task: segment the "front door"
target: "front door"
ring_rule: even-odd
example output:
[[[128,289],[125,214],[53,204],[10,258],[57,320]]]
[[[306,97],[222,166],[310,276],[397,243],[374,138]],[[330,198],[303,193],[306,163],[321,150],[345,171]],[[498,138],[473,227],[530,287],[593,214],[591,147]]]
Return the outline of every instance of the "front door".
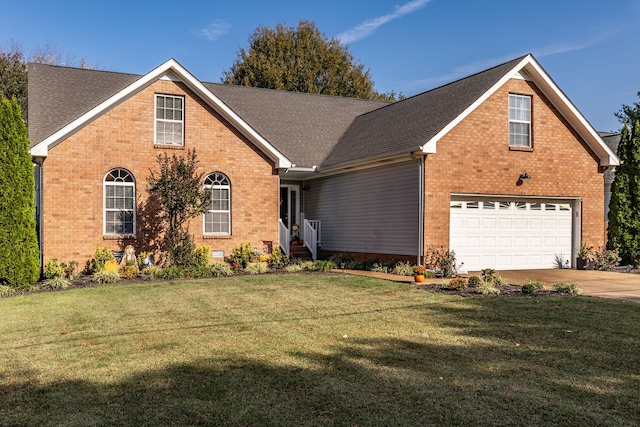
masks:
[[[293,238],[292,224],[299,224],[300,208],[299,195],[300,193],[299,186],[295,185],[281,185],[280,190],[280,218],[284,224],[289,230]]]

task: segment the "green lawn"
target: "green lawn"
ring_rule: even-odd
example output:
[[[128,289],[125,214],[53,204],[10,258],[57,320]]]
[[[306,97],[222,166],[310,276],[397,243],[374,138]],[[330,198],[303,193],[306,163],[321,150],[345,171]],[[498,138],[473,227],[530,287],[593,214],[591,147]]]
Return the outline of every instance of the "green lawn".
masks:
[[[582,297],[501,297],[465,298],[417,290],[408,285],[334,274],[248,276],[167,283],[142,283],[45,293],[0,299],[0,425],[239,425],[414,425],[524,425],[627,426],[640,424],[640,304]]]

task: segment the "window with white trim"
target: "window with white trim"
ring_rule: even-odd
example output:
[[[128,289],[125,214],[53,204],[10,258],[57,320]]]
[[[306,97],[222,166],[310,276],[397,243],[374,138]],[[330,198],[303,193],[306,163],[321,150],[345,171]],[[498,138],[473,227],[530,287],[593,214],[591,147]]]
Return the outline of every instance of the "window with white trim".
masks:
[[[107,173],[104,179],[104,235],[135,235],[135,181],[133,175],[126,170],[117,168]]]
[[[179,96],[155,94],[155,144],[159,145],[184,146],[184,98]]]
[[[520,147],[531,148],[531,97],[529,96],[509,94],[509,146],[514,147]]]
[[[230,223],[231,219],[230,210],[230,182],[226,175],[216,172],[206,176],[204,183],[204,188],[211,191],[211,202],[207,210],[204,215],[204,235],[225,236],[230,235]]]

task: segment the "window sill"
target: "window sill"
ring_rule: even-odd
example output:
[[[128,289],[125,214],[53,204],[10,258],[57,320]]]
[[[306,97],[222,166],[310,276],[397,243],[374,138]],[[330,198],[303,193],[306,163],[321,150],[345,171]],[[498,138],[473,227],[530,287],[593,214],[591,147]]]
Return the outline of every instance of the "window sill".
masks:
[[[233,237],[230,235],[203,235],[203,239],[219,239],[221,240],[230,239]]]
[[[154,142],[154,149],[160,149],[179,150],[183,150],[185,149],[184,145],[179,146],[177,145],[171,145],[155,144]]]
[[[103,235],[103,240],[137,240],[136,236],[134,235]]]
[[[533,152],[534,151],[532,147],[525,147],[509,146],[509,150],[512,151],[531,152]]]

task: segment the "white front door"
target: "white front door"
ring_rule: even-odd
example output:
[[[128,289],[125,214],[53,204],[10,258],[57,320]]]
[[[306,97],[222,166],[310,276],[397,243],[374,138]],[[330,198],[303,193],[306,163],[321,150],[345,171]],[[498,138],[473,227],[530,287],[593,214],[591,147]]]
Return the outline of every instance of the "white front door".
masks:
[[[464,262],[464,269],[468,271],[478,271],[488,267],[498,270],[531,269],[546,269],[557,268],[558,261],[568,261],[571,267],[572,249],[572,200],[513,199],[470,197],[454,197],[450,204],[450,248],[455,252],[457,263]]]

